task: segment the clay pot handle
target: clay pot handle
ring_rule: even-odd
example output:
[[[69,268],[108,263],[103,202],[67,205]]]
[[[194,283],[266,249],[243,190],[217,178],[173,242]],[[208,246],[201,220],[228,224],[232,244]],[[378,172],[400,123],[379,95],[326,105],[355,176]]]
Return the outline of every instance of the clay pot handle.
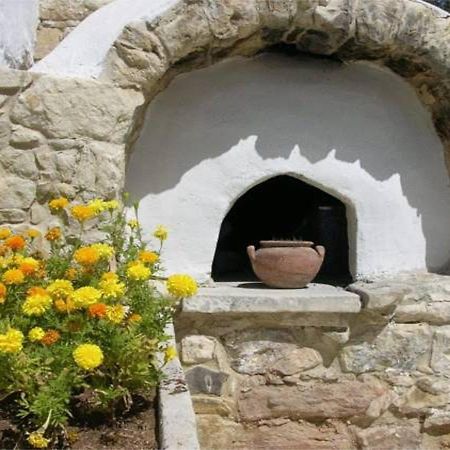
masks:
[[[321,259],[323,260],[325,256],[325,247],[320,245],[319,245],[315,247],[315,249]]]
[[[249,257],[252,262],[256,260],[256,254],[255,247],[253,245],[249,245],[247,248],[247,253]]]

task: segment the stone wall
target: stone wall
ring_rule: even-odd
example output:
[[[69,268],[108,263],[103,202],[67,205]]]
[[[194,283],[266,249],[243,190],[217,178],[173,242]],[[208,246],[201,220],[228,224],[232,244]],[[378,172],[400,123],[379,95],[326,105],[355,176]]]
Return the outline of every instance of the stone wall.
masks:
[[[37,31],[37,39],[34,57],[35,61],[40,60],[54,49],[64,37],[65,37],[84,19],[99,8],[109,3],[114,0],[40,0],[39,7],[39,23]]]
[[[57,79],[21,71],[6,70],[0,72],[0,143],[1,149],[0,170],[0,223],[18,227],[30,223],[45,228],[51,224],[51,218],[46,204],[50,198],[61,195],[80,200],[97,196],[116,198],[123,187],[125,168],[125,143],[132,128],[133,116],[136,108],[143,103],[143,97],[134,91],[128,91],[103,83],[70,79]]]
[[[398,277],[369,284],[357,283],[350,288],[361,295],[363,306],[361,313],[346,316],[347,325],[343,325],[341,316],[333,328],[329,315],[322,325],[307,326],[299,320],[298,325],[283,326],[276,313],[271,315],[272,321],[264,324],[251,317],[257,315],[219,317],[180,313],[176,325],[179,349],[194,402],[202,448],[208,449],[254,448],[375,449],[441,449],[450,445],[450,306],[450,277],[422,274]]]

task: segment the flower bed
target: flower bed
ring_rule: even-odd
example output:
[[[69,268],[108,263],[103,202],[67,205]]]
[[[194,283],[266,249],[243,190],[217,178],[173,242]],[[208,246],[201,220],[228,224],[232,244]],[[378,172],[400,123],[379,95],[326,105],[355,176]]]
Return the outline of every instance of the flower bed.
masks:
[[[171,275],[166,282],[168,295],[161,295],[148,280],[161,278],[160,253],[168,232],[161,226],[153,233],[159,248],[155,252],[146,248],[137,219],[127,221],[123,212],[118,211],[119,202],[96,199],[86,204],[70,205],[66,198],[49,201],[49,207],[61,225],[50,228],[43,237],[38,230],[30,229],[25,233],[14,234],[7,228],[0,229],[0,307],[2,312],[0,322],[0,388],[3,416],[11,426],[11,432],[0,441],[1,448],[11,444],[38,448],[71,446],[76,440],[67,426],[82,417],[114,424],[116,417],[134,411],[136,398],[148,403],[161,377],[161,366],[156,356],[160,351],[165,352],[167,363],[177,352],[167,344],[164,328],[171,319],[176,300],[195,294],[198,285],[188,275]],[[103,237],[100,241],[86,243],[87,235],[85,229],[93,225],[94,220]]]

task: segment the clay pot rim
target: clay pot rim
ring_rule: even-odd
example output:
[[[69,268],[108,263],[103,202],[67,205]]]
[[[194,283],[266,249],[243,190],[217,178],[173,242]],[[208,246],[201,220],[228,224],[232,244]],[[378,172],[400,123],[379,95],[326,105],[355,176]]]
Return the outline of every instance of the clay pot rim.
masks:
[[[261,247],[263,248],[286,247],[312,247],[315,243],[311,241],[281,240],[263,240],[259,242]]]

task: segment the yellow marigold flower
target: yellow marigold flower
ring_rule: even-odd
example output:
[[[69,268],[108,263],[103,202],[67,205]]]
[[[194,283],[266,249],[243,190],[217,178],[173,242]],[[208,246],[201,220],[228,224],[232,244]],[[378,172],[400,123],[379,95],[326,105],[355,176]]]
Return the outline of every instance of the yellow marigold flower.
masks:
[[[145,251],[145,250],[140,252],[138,257],[140,261],[146,264],[153,264],[158,261],[159,257],[160,256],[156,253],[151,251]]]
[[[48,203],[50,208],[52,211],[53,212],[57,212],[63,210],[69,203],[68,199],[64,197],[60,197],[52,200]]]
[[[39,316],[43,314],[51,307],[52,303],[52,299],[48,293],[43,289],[37,289],[28,291],[30,292],[25,301],[22,305],[22,310],[25,315],[32,316]]]
[[[100,253],[95,249],[90,246],[88,247],[82,247],[75,251],[74,256],[75,261],[81,265],[86,266],[94,265],[99,261],[100,257]]]
[[[60,299],[56,299],[54,302],[54,306],[57,311],[61,313],[69,313],[75,310],[77,310],[73,301],[69,296],[66,300]]]
[[[101,288],[103,296],[106,297],[117,298],[123,295],[125,291],[125,284],[121,282],[114,280],[112,280],[102,279],[99,284],[100,289]]]
[[[92,208],[95,212],[97,214],[101,213],[107,209],[107,205],[105,201],[101,199],[94,199],[88,203],[88,207]]]
[[[168,232],[167,228],[159,224],[153,233],[153,236],[162,241],[166,240],[168,236]]]
[[[114,253],[114,248],[111,246],[107,244],[103,243],[95,243],[97,244],[92,244],[90,247],[98,252],[100,256],[100,258],[109,259]]]
[[[131,219],[128,221],[128,225],[131,229],[135,229],[139,228],[140,225],[138,220],[136,219]]]
[[[68,280],[72,281],[76,279],[78,275],[78,271],[74,268],[68,268],[64,275]]]
[[[82,368],[86,370],[91,370],[96,368],[102,364],[104,358],[103,353],[100,347],[94,344],[80,344],[73,352],[73,357],[77,365]]]
[[[45,238],[49,241],[54,241],[58,240],[61,236],[62,235],[61,230],[59,227],[53,227],[49,229],[45,235]]]
[[[111,211],[117,209],[119,206],[119,202],[116,200],[112,200],[104,202],[105,203],[105,207],[106,209]]]
[[[35,342],[39,341],[44,337],[45,333],[45,331],[40,327],[35,327],[31,329],[28,334],[28,339],[33,342]]]
[[[0,304],[3,304],[5,301],[7,293],[7,289],[5,285],[4,284],[0,282]]]
[[[14,251],[22,250],[25,246],[26,242],[22,236],[21,236],[13,235],[15,236],[11,236],[5,240],[5,245]]]
[[[86,308],[93,304],[98,303],[101,297],[101,291],[93,287],[89,286],[85,286],[78,289],[74,291],[73,296],[72,296],[74,304],[76,308]]]
[[[6,228],[0,228],[0,240],[3,240],[11,236],[12,233],[10,229]]]
[[[134,263],[128,267],[126,272],[128,277],[133,280],[142,281],[146,280],[150,277],[151,273],[150,269],[142,264],[143,263]]]
[[[28,436],[27,440],[30,445],[35,448],[43,449],[47,448],[49,443],[50,443],[50,439],[45,438],[43,434],[43,433],[36,431],[34,432],[33,432]]]
[[[40,236],[41,234],[42,233],[38,230],[33,228],[29,228],[26,233],[29,238],[34,239]]]
[[[74,290],[74,288],[71,281],[63,279],[57,279],[50,284],[47,288],[48,293],[55,299],[59,299],[66,298],[72,294]]]
[[[165,361],[166,363],[170,361],[176,357],[177,355],[177,351],[175,346],[170,346],[166,348],[165,353]]]
[[[32,257],[25,257],[19,262],[19,266],[18,268],[26,275],[32,275],[37,273],[40,267],[40,262],[34,258]]]
[[[107,272],[103,274],[101,280],[104,281],[111,281],[118,282],[119,280],[119,278],[117,274],[113,272]]]
[[[196,282],[193,278],[188,275],[180,274],[176,274],[168,277],[166,284],[168,290],[170,294],[177,298],[181,298],[190,297],[196,294],[198,287]]]
[[[24,336],[20,330],[10,328],[5,334],[0,334],[0,353],[19,353],[22,349]]]
[[[87,205],[78,205],[71,208],[71,212],[74,218],[80,222],[85,222],[83,221],[89,220],[96,216],[97,213],[95,208],[91,206]]]
[[[124,306],[120,305],[116,305],[112,306],[107,306],[106,311],[106,316],[108,320],[116,324],[118,324],[122,322],[125,316],[125,310]]]
[[[7,285],[16,285],[21,284],[24,282],[25,278],[24,273],[19,269],[10,269],[6,271],[5,271],[2,277],[3,282]]]

